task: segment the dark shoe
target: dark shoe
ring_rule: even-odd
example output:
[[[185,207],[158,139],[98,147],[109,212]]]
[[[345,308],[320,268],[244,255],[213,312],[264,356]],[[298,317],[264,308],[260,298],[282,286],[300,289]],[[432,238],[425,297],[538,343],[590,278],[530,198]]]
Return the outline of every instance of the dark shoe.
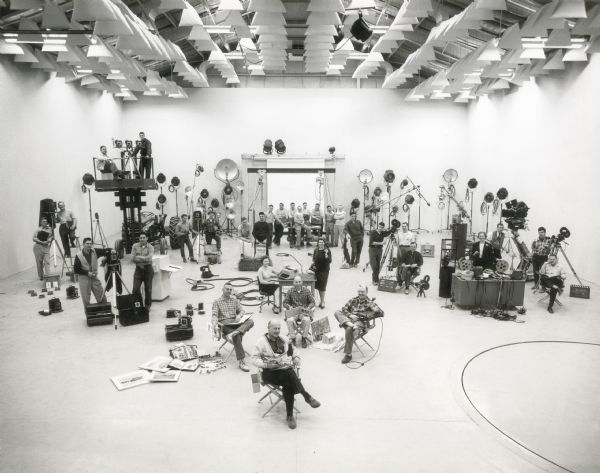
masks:
[[[302,343],[302,348],[307,348],[308,345],[307,340],[304,336],[302,339],[301,345]]]
[[[323,304],[319,304],[319,308],[324,309],[325,307],[325,305]]]
[[[553,314],[554,312],[552,307],[548,307],[548,309],[547,309],[549,313]]]
[[[404,291],[405,294],[409,294],[409,289],[407,286]]]
[[[306,400],[306,401],[312,408],[316,408],[320,407],[321,403],[317,400],[315,399],[311,396],[309,396]]]
[[[183,258],[183,263],[186,263],[187,262],[186,258]]]
[[[350,354],[346,354],[342,360],[341,362],[342,364],[346,364],[352,360],[352,355]]]
[[[288,427],[291,429],[296,429],[297,425],[296,421],[294,417],[295,416],[288,416],[286,419]]]
[[[297,347],[296,341],[296,337],[294,336],[290,336],[289,338],[291,339],[291,343],[292,343],[294,347]]]
[[[195,263],[199,262],[194,258],[190,258],[190,261]]]

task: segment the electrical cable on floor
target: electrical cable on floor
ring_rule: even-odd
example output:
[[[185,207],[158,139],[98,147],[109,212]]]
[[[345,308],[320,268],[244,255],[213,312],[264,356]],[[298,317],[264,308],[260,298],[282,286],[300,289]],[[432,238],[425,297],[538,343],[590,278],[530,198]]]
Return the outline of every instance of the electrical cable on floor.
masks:
[[[378,353],[380,348],[382,336],[383,334],[383,320],[380,321],[381,327],[381,329],[377,347],[375,351],[371,357],[365,361],[350,361],[346,364],[345,365],[348,369],[352,369],[354,370],[358,369],[362,367],[367,363],[373,360]],[[350,366],[351,364],[354,365],[358,365],[356,366]]]
[[[472,407],[486,422],[500,433],[518,445],[534,455],[570,473],[577,473],[535,452],[509,435],[490,421],[475,405],[467,393],[465,386],[465,373],[471,362],[480,356],[495,349],[524,344],[551,343],[573,344],[597,346],[600,347],[600,344],[588,342],[582,342],[558,340],[541,340],[537,341],[533,341],[515,342],[497,346],[481,351],[470,359],[465,365],[462,370],[461,377],[461,387],[464,394]]]
[[[185,281],[192,286],[191,289],[193,291],[203,291],[213,289],[215,288],[215,284],[213,284],[213,281],[226,281],[234,287],[244,287],[251,284],[256,281],[252,278],[238,277],[232,278],[212,278],[209,280],[203,280],[201,279],[197,280],[190,278],[186,278]]]

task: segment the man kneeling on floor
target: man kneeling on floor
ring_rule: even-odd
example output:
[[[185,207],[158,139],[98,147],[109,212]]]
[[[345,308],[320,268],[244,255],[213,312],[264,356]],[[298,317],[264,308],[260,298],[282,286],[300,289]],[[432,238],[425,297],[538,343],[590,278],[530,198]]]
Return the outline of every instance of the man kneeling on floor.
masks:
[[[312,408],[320,407],[320,402],[313,398],[304,388],[298,376],[296,371],[300,364],[300,357],[294,352],[294,348],[286,337],[280,336],[281,323],[277,320],[269,320],[268,325],[268,332],[258,339],[252,356],[254,364],[262,370],[262,378],[264,383],[274,385],[281,386],[286,407],[286,420],[290,429],[296,429],[296,420],[294,416],[294,400],[295,394],[301,394],[305,400]]]
[[[334,314],[340,325],[345,331],[345,344],[344,351],[345,355],[341,364],[345,364],[352,360],[352,351],[354,340],[366,334],[368,330],[367,327],[368,320],[378,317],[382,317],[384,313],[381,308],[368,297],[367,288],[363,286],[359,286],[358,291],[358,296],[353,298],[348,301],[341,311],[336,311]]]
[[[315,300],[310,290],[302,285],[302,277],[296,276],[293,282],[293,286],[286,294],[283,305],[286,311],[286,323],[288,327],[288,337],[292,340],[292,344],[296,344],[296,334],[299,324],[302,337],[302,347],[307,348],[309,332],[315,306]]]

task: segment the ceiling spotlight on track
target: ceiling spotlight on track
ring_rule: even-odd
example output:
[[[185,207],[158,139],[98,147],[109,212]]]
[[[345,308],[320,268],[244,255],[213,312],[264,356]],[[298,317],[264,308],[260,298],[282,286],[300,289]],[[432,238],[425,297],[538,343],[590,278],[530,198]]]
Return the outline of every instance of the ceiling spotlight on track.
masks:
[[[272,155],[273,151],[273,144],[271,140],[270,139],[266,139],[264,142],[263,147],[263,154],[270,155]]]
[[[275,148],[276,152],[278,155],[282,155],[286,153],[286,148],[285,144],[282,139],[278,139],[275,143]]]
[[[373,31],[364,19],[361,11],[359,11],[359,16],[357,20],[353,23],[350,29],[352,36],[363,43],[367,41],[373,35]]]

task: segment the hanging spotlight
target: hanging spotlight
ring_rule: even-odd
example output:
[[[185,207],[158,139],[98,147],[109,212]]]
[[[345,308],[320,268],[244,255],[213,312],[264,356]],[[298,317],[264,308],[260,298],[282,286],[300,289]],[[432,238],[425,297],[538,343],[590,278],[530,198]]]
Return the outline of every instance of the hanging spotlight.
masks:
[[[163,185],[166,181],[166,177],[163,173],[159,173],[156,178],[156,181],[159,183],[157,184]]]
[[[278,139],[275,143],[275,149],[278,155],[282,155],[285,154],[286,150],[286,147],[283,141],[284,140]]]
[[[384,174],[383,178],[386,183],[390,185],[395,181],[395,175],[393,171],[391,170],[386,170]]]
[[[263,154],[270,155],[272,155],[273,149],[273,144],[271,140],[270,139],[266,139],[264,142],[263,147]]]
[[[363,18],[363,15],[361,11],[359,11],[359,18],[351,25],[350,31],[353,37],[360,41],[364,43],[372,36],[373,32],[372,30]]]
[[[207,189],[205,187],[200,193],[201,198],[206,199],[209,197],[209,193]]]

